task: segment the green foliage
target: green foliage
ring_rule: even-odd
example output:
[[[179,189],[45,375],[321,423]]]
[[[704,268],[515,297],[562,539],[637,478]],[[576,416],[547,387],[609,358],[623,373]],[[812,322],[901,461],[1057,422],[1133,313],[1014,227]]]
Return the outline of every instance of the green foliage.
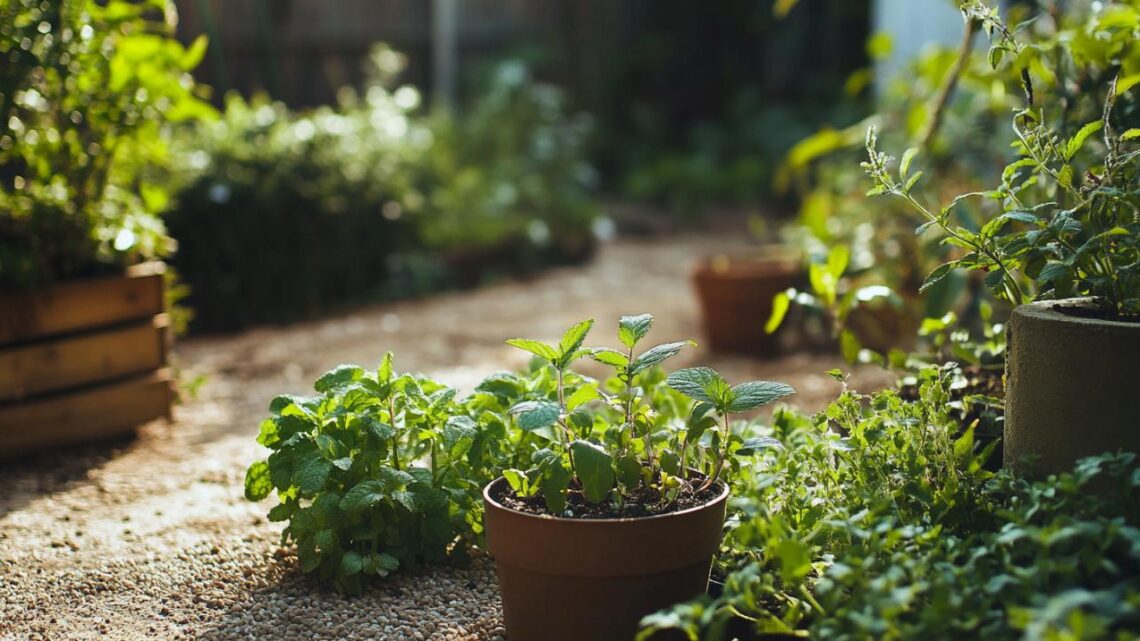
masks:
[[[22,287],[99,272],[166,255],[174,248],[158,216],[170,198],[163,180],[154,172],[169,161],[170,123],[214,115],[213,109],[197,97],[190,72],[202,59],[206,44],[202,37],[186,48],[173,38],[173,4],[165,0],[127,1],[66,0],[55,2],[13,0],[0,7],[0,208],[0,287]]]
[[[664,343],[637,353],[637,347],[653,325],[652,315],[624,316],[618,322],[618,339],[625,349],[581,347],[594,321],[588,319],[570,328],[556,346],[529,339],[511,339],[506,342],[538,357],[554,374],[546,379],[545,398],[521,400],[509,409],[519,429],[536,434],[545,429],[545,441],[532,457],[529,466],[505,473],[515,492],[522,496],[541,494],[552,514],[563,514],[567,492],[580,492],[588,503],[623,502],[624,495],[647,486],[657,490],[663,502],[674,500],[691,469],[705,474],[701,489],[716,484],[730,454],[741,449],[744,438],[730,430],[727,415],[760,407],[795,392],[787,385],[757,381],[732,388],[711,368],[682,369],[663,379],[656,366],[683,349],[685,342]],[[614,369],[614,376],[602,384],[572,373],[569,365],[585,355]],[[679,392],[700,401],[693,406]],[[714,415],[723,416],[725,425],[719,427]]]
[[[953,368],[922,370],[918,400],[905,402],[892,390],[865,397],[849,390],[814,418],[783,409],[775,412],[768,437],[781,445],[762,449],[751,466],[734,482],[734,511],[722,558],[727,575],[722,595],[676,606],[645,619],[646,633],[665,628],[683,631],[689,639],[751,638],[746,634],[781,633],[820,639],[1128,639],[1140,623],[1140,480],[1134,454],[1110,454],[1083,460],[1069,473],[1033,482],[1005,470],[994,475],[981,467],[990,447],[977,450],[970,430],[957,437],[958,425],[947,413]]]
[[[268,512],[270,521],[288,521],[281,541],[295,543],[303,572],[314,572],[344,592],[359,593],[365,576],[384,576],[396,570],[461,556],[482,530],[481,488],[499,472],[506,427],[499,415],[481,411],[477,395],[468,406],[455,401],[456,391],[426,378],[393,372],[390,353],[375,372],[344,364],[320,377],[313,386],[320,395],[308,398],[281,395],[270,404],[271,417],[262,422],[258,442],[271,450],[267,459],[253,463],[246,474],[245,498],[258,502],[276,491],[278,503]]]
[[[589,122],[585,116],[568,114],[556,89],[532,81],[520,65],[507,65],[468,110],[457,116],[423,114],[419,92],[395,83],[405,63],[401,55],[380,44],[373,52],[364,91],[341,90],[338,105],[298,114],[260,97],[250,102],[229,96],[223,120],[183,131],[179,143],[182,187],[167,220],[182,249],[176,264],[192,288],[190,304],[198,310],[193,330],[235,330],[252,324],[306,319],[346,304],[419,295],[449,287],[473,285],[495,274],[585,259],[593,248],[592,224],[598,213],[592,194],[593,170],[582,160]]]
[[[910,172],[916,150],[908,150],[895,173],[891,168],[891,158],[878,150],[876,132],[869,128],[866,140],[868,160],[862,165],[874,182],[871,194],[888,194],[901,198],[924,218],[919,233],[934,227],[942,233],[941,244],[955,248],[959,253],[930,272],[919,291],[932,287],[959,267],[986,272],[985,283],[996,296],[1017,305],[1035,299],[1092,296],[1115,316],[1134,316],[1140,312],[1140,189],[1140,149],[1128,142],[1119,130],[1115,110],[1119,80],[1110,81],[1099,118],[1085,123],[1070,135],[1066,135],[1066,122],[1050,125],[1046,119],[1047,106],[1033,106],[1035,74],[1056,73],[1045,68],[1032,47],[1022,42],[982,3],[972,3],[966,9],[967,18],[982,22],[994,38],[990,59],[996,65],[1008,56],[1022,69],[1021,83],[1031,104],[1013,115],[1014,147],[1019,155],[1003,169],[1000,184],[993,190],[961,194],[944,207],[929,208],[913,194],[923,172]],[[1107,30],[1140,33],[1140,11],[1114,12]],[[971,199],[982,202],[975,210],[986,216],[980,221],[960,222],[962,204]],[[1060,50],[1079,60],[1080,48]],[[1122,53],[1124,66],[1134,58]],[[1103,138],[1095,145],[1093,135],[1100,132]],[[1134,64],[1140,65],[1140,50]]]

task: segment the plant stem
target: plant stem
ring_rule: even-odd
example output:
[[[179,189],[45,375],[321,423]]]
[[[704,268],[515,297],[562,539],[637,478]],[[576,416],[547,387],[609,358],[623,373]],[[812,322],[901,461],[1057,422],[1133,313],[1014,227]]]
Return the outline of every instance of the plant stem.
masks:
[[[556,369],[557,373],[557,389],[559,408],[559,415],[558,422],[564,430],[566,448],[570,463],[572,476],[577,476],[575,463],[572,449],[572,445],[574,440],[574,435],[564,417],[566,410],[564,395],[563,369]]]
[[[710,478],[697,492],[703,491],[713,486],[717,482],[722,471],[727,457],[727,450],[729,442],[730,427],[729,416],[726,412],[723,416],[724,429],[723,432],[722,444],[717,459],[713,474]]]
[[[398,437],[396,434],[396,416],[394,402],[389,394],[388,401],[388,406],[391,426],[393,431],[391,457],[393,468],[398,471],[400,468],[398,453]]]

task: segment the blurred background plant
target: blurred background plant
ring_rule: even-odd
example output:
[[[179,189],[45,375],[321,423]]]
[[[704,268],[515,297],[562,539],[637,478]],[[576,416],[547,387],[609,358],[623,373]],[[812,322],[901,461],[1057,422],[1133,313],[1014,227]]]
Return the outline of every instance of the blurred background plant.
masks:
[[[215,115],[189,74],[206,52],[204,36],[183,47],[174,37],[174,6],[165,0],[143,2],[78,0],[55,2],[15,0],[0,8],[0,211],[0,288],[24,287],[115,270],[129,264],[167,255],[175,247],[158,214],[168,205],[169,190],[159,171],[170,159],[171,124]]]
[[[958,194],[983,191],[1001,182],[1003,169],[1018,156],[1007,114],[1025,104],[1023,73],[1033,75],[1033,101],[1048,113],[1060,136],[1068,137],[1099,116],[1112,81],[1118,77],[1116,115],[1122,128],[1136,126],[1136,99],[1128,89],[1140,79],[1140,50],[1136,44],[1140,29],[1140,12],[1135,1],[1067,4],[1038,0],[1011,5],[1006,16],[1024,47],[1014,53],[978,45],[985,27],[978,11],[994,11],[978,3],[964,2],[963,37],[958,48],[930,47],[883,89],[878,113],[843,130],[826,128],[798,143],[788,154],[776,180],[777,188],[798,194],[801,203],[796,225],[787,230],[788,241],[804,245],[809,262],[824,263],[832,246],[848,246],[850,259],[839,290],[850,295],[872,286],[886,286],[899,297],[911,331],[921,326],[921,318],[940,318],[953,309],[957,326],[980,338],[985,322],[979,313],[988,295],[980,277],[956,269],[918,296],[925,275],[947,259],[951,251],[937,234],[916,235],[914,230],[926,221],[903,203],[865,197],[869,183],[859,168],[865,132],[871,125],[884,132],[884,148],[917,148],[923,157],[921,170],[932,185],[931,201],[948,203]],[[955,210],[963,227],[979,230],[990,214],[978,202],[962,202]],[[817,293],[788,292],[795,301],[824,312],[827,299]],[[842,321],[836,331],[854,338],[857,331],[841,323],[852,314],[834,309],[829,313]],[[871,49],[882,55],[890,43],[872,38]],[[998,303],[997,317],[1002,318],[1009,309]],[[843,352],[850,357],[862,352],[850,347]],[[848,301],[841,293],[835,300]]]
[[[195,330],[204,331],[236,330],[257,323],[279,323],[313,317],[350,304],[418,295],[458,285],[471,286],[497,274],[516,273],[553,263],[587,259],[594,247],[593,223],[599,212],[591,193],[597,177],[583,155],[590,124],[586,116],[568,114],[557,89],[532,81],[524,65],[508,62],[496,68],[487,89],[463,115],[424,111],[419,90],[396,83],[407,58],[385,45],[378,45],[368,59],[365,86],[359,91],[344,87],[336,104],[298,113],[262,95],[247,100],[231,93],[222,119],[181,131],[178,190],[167,219],[181,250],[172,260],[190,286],[189,304],[196,309]]]

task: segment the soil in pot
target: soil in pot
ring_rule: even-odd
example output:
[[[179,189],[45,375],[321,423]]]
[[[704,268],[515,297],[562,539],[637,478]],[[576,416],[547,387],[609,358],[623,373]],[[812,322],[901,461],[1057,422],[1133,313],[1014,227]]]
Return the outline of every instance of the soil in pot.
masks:
[[[722,483],[716,486],[712,499],[696,506],[659,515],[637,518],[562,518],[524,512],[504,505],[502,498],[511,494],[505,480],[499,479],[484,488],[487,546],[497,564],[508,638],[512,641],[627,641],[635,636],[641,617],[705,592],[708,583],[712,557],[719,545],[723,527],[728,490]]]
[[[785,251],[771,250],[750,258],[719,256],[703,261],[694,270],[693,279],[701,309],[705,334],[712,351],[744,354],[761,357],[771,357],[780,354],[781,332],[766,334],[764,326],[771,314],[773,298],[779,293],[800,283],[803,271],[798,260]]]

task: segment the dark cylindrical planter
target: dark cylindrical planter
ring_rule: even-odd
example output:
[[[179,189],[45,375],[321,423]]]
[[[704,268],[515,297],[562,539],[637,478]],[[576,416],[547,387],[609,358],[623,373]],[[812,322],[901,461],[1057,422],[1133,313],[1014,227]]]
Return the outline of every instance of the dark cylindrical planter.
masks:
[[[725,516],[727,487],[713,500],[702,506],[661,516],[629,519],[574,519],[532,515],[506,508],[494,499],[503,488],[506,480],[499,478],[484,489],[487,547],[496,561],[508,641],[631,641],[643,616],[705,593],[712,559],[720,543]]]
[[[1016,466],[1026,454],[1038,457],[1032,469],[1041,472],[1059,472],[1070,468],[1078,458],[1119,450],[1140,452],[1140,400],[1137,396],[1136,366],[1140,363],[1140,323],[1111,321],[1065,313],[1064,308],[1089,307],[1087,298],[1068,301],[1044,301],[1018,306],[1012,313],[1008,333],[1006,414],[1004,436],[1004,463]]]
[[[779,293],[796,285],[803,271],[798,260],[784,254],[765,258],[716,258],[704,261],[694,269],[693,279],[700,305],[705,333],[710,349],[718,352],[746,354],[761,357],[775,356],[779,353],[778,335],[765,333],[765,326],[771,314],[773,298]]]

